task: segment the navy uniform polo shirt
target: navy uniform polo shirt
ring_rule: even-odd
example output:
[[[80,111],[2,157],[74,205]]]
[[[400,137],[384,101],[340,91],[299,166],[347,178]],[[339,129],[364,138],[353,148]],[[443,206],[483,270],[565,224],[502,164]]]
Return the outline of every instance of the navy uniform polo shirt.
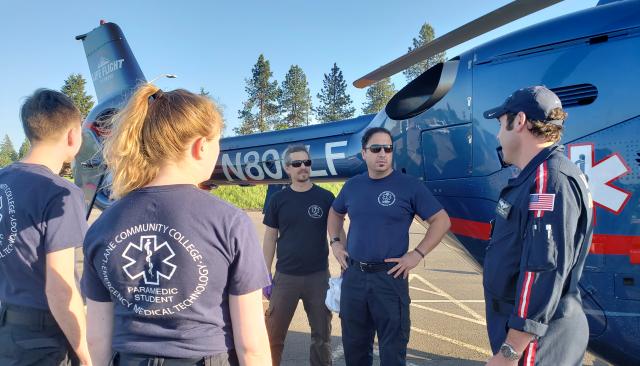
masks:
[[[409,237],[409,228],[415,215],[425,221],[443,208],[423,182],[414,177],[400,173],[394,170],[390,175],[381,179],[371,179],[367,172],[356,176],[348,180],[335,200],[332,207],[337,213],[349,215],[350,223],[347,241],[347,251],[351,259],[362,262],[382,262],[388,258],[397,258],[402,256],[408,251]]]
[[[543,150],[502,190],[496,210],[496,220],[489,246],[485,257],[483,283],[487,300],[511,305],[507,327],[526,332],[539,337],[544,336],[551,320],[573,315],[582,310],[578,284],[590,246],[592,233],[592,210],[593,206],[585,177],[577,166],[564,156],[562,146],[554,145]],[[498,346],[503,340],[495,340],[491,343]]]

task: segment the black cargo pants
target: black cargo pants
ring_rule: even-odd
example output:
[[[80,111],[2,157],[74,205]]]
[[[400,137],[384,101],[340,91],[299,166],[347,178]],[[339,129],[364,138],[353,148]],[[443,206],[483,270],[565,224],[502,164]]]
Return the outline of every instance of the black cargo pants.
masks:
[[[0,307],[0,365],[7,366],[63,366],[78,365],[79,363],[67,341],[66,337],[49,311],[2,303]]]

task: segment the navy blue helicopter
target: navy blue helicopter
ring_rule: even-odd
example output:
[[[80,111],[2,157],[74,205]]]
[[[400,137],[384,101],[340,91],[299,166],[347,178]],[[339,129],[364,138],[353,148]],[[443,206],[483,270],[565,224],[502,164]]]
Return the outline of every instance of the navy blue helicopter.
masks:
[[[543,22],[493,40],[432,67],[399,91],[379,113],[337,122],[282,131],[226,138],[221,141],[221,154],[210,180],[203,183],[212,186],[230,184],[242,185],[286,183],[287,179],[282,166],[282,155],[290,143],[304,143],[309,147],[313,165],[312,175],[315,181],[341,181],[365,171],[365,165],[360,156],[360,138],[368,127],[383,126],[392,131],[394,146],[394,169],[421,178],[451,215],[452,227],[448,240],[457,243],[461,251],[481,266],[500,189],[515,172],[502,166],[496,153],[498,124],[483,120],[482,112],[502,102],[505,96],[519,87],[542,84],[557,92],[570,116],[563,139],[568,157],[580,167],[588,178],[595,205],[596,228],[590,255],[580,284],[590,328],[590,350],[608,361],[622,365],[640,365],[640,200],[634,193],[640,189],[640,102],[640,0],[600,1],[595,7]],[[145,78],[120,28],[114,23],[101,23],[100,27],[75,38],[82,39],[99,103],[85,120],[83,131],[83,146],[74,166],[76,183],[85,190],[89,211],[93,205],[103,208],[109,205],[109,176],[99,154],[102,138],[107,132],[105,122],[121,108],[129,93]],[[354,83],[356,87],[364,87],[433,55],[560,0],[517,0],[479,18],[379,68]]]

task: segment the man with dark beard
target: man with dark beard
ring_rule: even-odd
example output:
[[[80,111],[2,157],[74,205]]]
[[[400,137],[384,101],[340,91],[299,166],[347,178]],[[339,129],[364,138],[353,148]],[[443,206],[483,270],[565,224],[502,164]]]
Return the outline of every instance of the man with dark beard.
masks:
[[[323,302],[328,288],[329,269],[328,271],[327,215],[335,196],[330,192],[310,182],[310,169],[312,162],[305,146],[295,145],[289,147],[284,155],[285,170],[291,179],[290,186],[274,194],[267,207],[263,222],[266,226],[263,249],[267,269],[271,270],[274,254],[277,250],[276,272],[273,278],[273,287],[264,288],[263,293],[270,301],[266,316],[267,329],[269,334],[273,364],[275,366],[280,364],[286,334],[299,300],[303,301],[311,329],[310,365],[331,365],[330,345],[331,325],[332,315]]]

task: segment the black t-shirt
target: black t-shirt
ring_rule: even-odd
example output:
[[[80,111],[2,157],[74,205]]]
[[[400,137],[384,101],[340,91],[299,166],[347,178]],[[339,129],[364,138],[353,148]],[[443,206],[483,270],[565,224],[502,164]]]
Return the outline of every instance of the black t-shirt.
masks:
[[[279,230],[279,236],[277,242],[277,254],[276,271],[292,275],[304,275],[328,269],[327,217],[329,209],[334,199],[334,194],[314,184],[310,190],[303,192],[296,192],[289,187],[275,194],[269,204],[264,217],[263,223],[268,226]]]

